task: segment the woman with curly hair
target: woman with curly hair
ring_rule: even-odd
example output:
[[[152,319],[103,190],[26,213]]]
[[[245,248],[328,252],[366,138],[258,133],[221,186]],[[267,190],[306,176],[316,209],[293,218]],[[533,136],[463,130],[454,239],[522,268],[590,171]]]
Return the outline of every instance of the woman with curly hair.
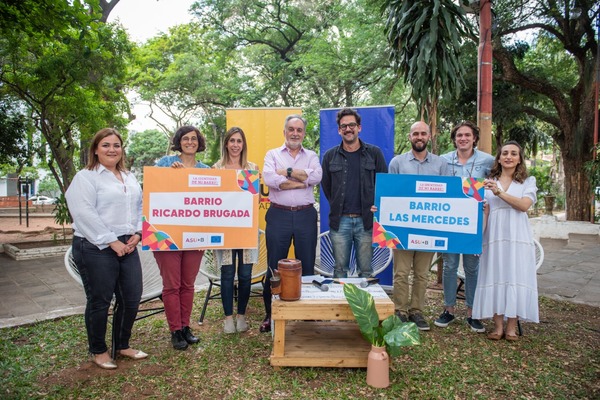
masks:
[[[204,252],[203,250],[189,250],[187,251],[155,251],[154,256],[158,264],[163,282],[162,298],[171,335],[171,343],[175,350],[185,350],[189,344],[199,343],[199,339],[194,335],[189,327],[194,295],[194,288],[196,277],[198,273]],[[172,140],[172,150],[179,152],[179,155],[165,156],[155,164],[159,167],[184,168],[210,168],[205,164],[196,160],[196,154],[205,150],[206,142],[200,131],[195,126],[182,126],[177,131]]]

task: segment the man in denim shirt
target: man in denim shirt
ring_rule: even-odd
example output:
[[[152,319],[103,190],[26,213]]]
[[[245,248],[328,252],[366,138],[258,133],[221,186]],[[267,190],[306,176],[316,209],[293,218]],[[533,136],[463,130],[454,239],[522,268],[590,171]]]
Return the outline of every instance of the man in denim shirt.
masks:
[[[451,132],[451,138],[456,150],[441,156],[448,162],[449,172],[453,176],[480,178],[487,178],[494,162],[494,157],[476,149],[479,138],[479,128],[473,123],[469,121],[463,121],[454,127]],[[443,285],[445,310],[434,323],[438,327],[446,328],[455,319],[454,310],[456,302],[457,282],[457,271],[461,255],[453,253],[443,253]],[[465,274],[465,298],[467,310],[467,323],[473,332],[484,333],[485,329],[481,321],[471,318],[473,303],[478,276],[479,262],[479,255],[463,254],[463,266]]]
[[[376,146],[365,143],[358,138],[362,128],[360,115],[354,109],[344,108],[337,113],[338,132],[342,138],[341,144],[328,150],[323,157],[322,165],[323,171],[321,187],[330,205],[329,222],[330,230],[329,235],[331,240],[335,262],[334,278],[347,277],[352,246],[354,245],[357,257],[358,272],[360,277],[370,277],[374,273],[371,264],[373,251],[372,240],[373,214],[370,207],[374,205],[375,183],[375,175],[380,172],[387,173],[387,165],[381,150]]]

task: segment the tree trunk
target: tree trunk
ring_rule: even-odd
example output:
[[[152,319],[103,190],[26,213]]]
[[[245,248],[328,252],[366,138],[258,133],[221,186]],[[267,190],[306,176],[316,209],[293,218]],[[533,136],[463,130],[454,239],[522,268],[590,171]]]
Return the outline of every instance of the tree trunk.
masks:
[[[526,76],[518,70],[510,52],[501,46],[499,41],[494,48],[494,56],[503,69],[501,78],[518,86],[531,90],[544,96],[551,100],[555,109],[555,113],[547,113],[540,109],[528,108],[525,112],[554,126],[556,130],[552,137],[560,148],[565,170],[565,198],[566,219],[570,221],[591,221],[591,206],[590,201],[591,187],[589,179],[583,167],[587,161],[592,160],[592,154],[594,118],[594,103],[592,79],[594,63],[589,60],[582,62],[580,66],[582,70],[582,81],[576,86],[565,94],[550,82],[536,77]]]
[[[563,160],[565,175],[565,197],[566,219],[569,221],[590,221],[591,215],[591,205],[589,199],[592,188],[583,166],[589,157],[583,159],[580,157],[566,157],[564,150],[561,152]]]
[[[434,99],[431,103],[428,104],[428,110],[429,123],[431,134],[431,149],[432,153],[437,155],[438,153],[437,136],[438,138],[437,119],[437,112],[438,100]]]

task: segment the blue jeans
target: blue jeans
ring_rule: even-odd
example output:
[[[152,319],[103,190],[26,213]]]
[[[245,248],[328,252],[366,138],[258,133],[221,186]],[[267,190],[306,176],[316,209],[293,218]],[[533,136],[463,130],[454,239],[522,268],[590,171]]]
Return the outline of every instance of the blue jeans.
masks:
[[[348,275],[352,246],[354,246],[357,262],[357,272],[360,277],[371,277],[374,273],[371,265],[373,252],[372,241],[372,229],[365,232],[362,217],[356,217],[342,216],[340,222],[339,229],[336,231],[332,229],[328,232],[332,243],[333,255],[335,260],[334,273],[334,278],[344,278]]]
[[[448,253],[443,253],[443,280],[444,302],[446,307],[454,307],[456,303],[457,285],[457,272],[460,259],[460,254]],[[465,292],[466,306],[472,310],[478,276],[479,262],[480,257],[477,255],[463,254],[463,266],[465,274]]]
[[[242,249],[232,250],[232,260],[233,264],[225,265],[221,265],[221,297],[225,316],[229,316],[233,315],[234,285],[234,281],[237,263],[238,281],[238,299],[237,314],[241,316],[245,314],[251,291],[252,264],[243,264],[243,253]]]
[[[84,316],[88,339],[90,354],[101,354],[108,350],[105,339],[110,305],[114,294],[116,302],[114,312],[112,332],[113,350],[120,350],[129,348],[129,341],[133,325],[137,314],[142,292],[142,273],[140,260],[137,250],[120,258],[110,247],[102,250],[85,239],[75,236],[73,240],[72,253],[83,283],[87,301]],[[130,236],[126,235],[117,238],[125,244]]]

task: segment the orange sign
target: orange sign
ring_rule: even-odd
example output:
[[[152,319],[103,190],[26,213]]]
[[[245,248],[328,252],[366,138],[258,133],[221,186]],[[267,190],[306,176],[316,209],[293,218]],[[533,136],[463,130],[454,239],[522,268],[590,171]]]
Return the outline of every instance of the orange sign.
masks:
[[[281,146],[284,142],[285,138],[283,133],[284,129],[284,121],[287,116],[293,114],[302,114],[301,108],[242,108],[238,109],[226,109],[227,130],[236,125],[244,130],[248,143],[248,160],[256,163],[262,172],[264,165],[264,157],[268,150]],[[261,194],[259,214],[259,227],[264,230],[266,225],[265,218],[266,212],[270,205],[268,188],[261,180]]]
[[[144,167],[143,204],[143,232],[142,245],[144,250],[162,251],[177,250],[251,248],[258,248],[259,171],[246,170],[183,168],[179,169],[155,167]]]

